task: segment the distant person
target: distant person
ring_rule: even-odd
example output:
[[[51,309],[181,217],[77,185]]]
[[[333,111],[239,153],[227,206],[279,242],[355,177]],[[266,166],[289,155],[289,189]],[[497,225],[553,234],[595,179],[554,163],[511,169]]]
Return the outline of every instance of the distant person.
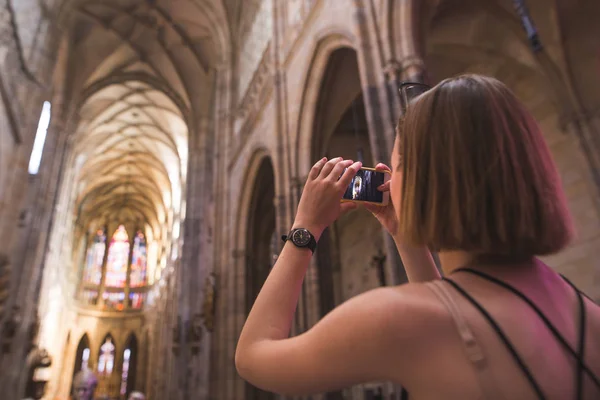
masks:
[[[94,393],[98,384],[98,380],[95,374],[91,370],[85,369],[80,371],[75,375],[73,383],[73,400],[94,400]]]
[[[138,391],[134,391],[129,395],[128,400],[146,400],[146,398],[144,394]]]
[[[391,381],[407,389],[402,398],[421,399],[600,399],[600,308],[536,257],[552,254],[565,248],[573,236],[572,224],[558,174],[537,122],[505,85],[494,79],[473,74],[447,79],[416,97],[407,95],[410,84],[400,86],[407,108],[399,126],[392,158],[391,181],[378,189],[390,192],[391,202],[385,207],[366,205],[393,237],[411,283],[372,290],[348,300],[321,319],[313,328],[293,338],[289,335],[303,281],[316,244],[324,229],[342,214],[358,206],[354,203],[340,203],[340,198],[362,164],[339,158],[319,161],[311,168],[288,240],[260,292],[241,332],[235,359],[239,375],[263,390],[292,395],[328,392],[361,383]],[[441,280],[429,250],[438,251],[444,275]],[[380,163],[378,170],[389,169]]]

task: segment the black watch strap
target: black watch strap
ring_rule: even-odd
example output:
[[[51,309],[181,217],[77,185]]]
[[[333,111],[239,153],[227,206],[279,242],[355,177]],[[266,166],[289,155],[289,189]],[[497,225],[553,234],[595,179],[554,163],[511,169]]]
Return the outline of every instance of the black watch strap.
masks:
[[[291,230],[287,235],[282,235],[282,240],[285,242],[289,240],[297,247],[302,248],[309,248],[314,255],[317,245],[315,237],[307,229],[303,228],[297,228]],[[307,234],[308,236],[308,241],[307,238]]]

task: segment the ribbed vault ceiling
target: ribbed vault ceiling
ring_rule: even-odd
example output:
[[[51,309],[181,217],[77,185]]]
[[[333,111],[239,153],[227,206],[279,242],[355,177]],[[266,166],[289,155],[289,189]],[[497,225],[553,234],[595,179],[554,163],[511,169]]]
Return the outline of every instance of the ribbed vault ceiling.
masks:
[[[181,209],[184,194],[189,141],[195,133],[194,122],[207,115],[211,101],[215,67],[226,61],[229,33],[230,9],[237,9],[236,1],[180,0],[122,0],[78,1],[71,3],[75,11],[70,22],[69,80],[66,84],[66,95],[72,102],[71,107],[77,109],[79,124],[75,135],[74,160],[76,187],[74,208],[79,226],[89,231],[110,222],[139,227],[151,226],[154,238],[161,238]]]
[[[132,81],[106,87],[93,95],[81,109],[82,127],[83,131],[75,148],[81,163],[78,167],[79,192],[76,202],[80,221],[85,227],[112,220],[122,223],[131,223],[140,227],[149,224],[156,230],[166,221],[170,210],[179,211],[187,161],[188,130],[179,110],[167,96],[144,83]]]

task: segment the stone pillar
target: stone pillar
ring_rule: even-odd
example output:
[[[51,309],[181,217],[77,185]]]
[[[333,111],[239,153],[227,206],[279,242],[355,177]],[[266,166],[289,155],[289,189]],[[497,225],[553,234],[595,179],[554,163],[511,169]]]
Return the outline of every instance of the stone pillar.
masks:
[[[584,111],[583,121],[578,125],[583,132],[582,133],[587,139],[585,144],[581,144],[585,147],[589,142],[590,148],[589,162],[595,184],[597,189],[596,204],[599,214],[600,212],[600,112],[596,111],[595,113],[588,111]],[[595,109],[598,110],[597,106]]]
[[[61,174],[66,154],[66,136],[60,118],[56,118],[49,130],[47,136],[39,174],[33,178],[27,198],[26,209],[31,215],[30,219],[19,237],[13,252],[15,264],[20,276],[15,282],[16,294],[13,298],[14,304],[21,306],[22,318],[17,335],[12,345],[10,362],[12,374],[6,374],[7,378],[12,381],[9,398],[20,396],[23,388],[16,387],[17,376],[23,369],[23,351],[29,344],[29,334],[31,327],[37,320],[37,308],[41,287],[49,234],[54,221],[52,219],[57,197]]]
[[[205,400],[208,396],[208,380],[210,340],[210,333],[206,328],[206,317],[203,313],[207,281],[212,273],[213,248],[212,233],[214,225],[213,197],[214,173],[213,143],[214,139],[214,125],[206,116],[195,116],[194,128],[189,130],[189,156],[186,189],[186,215],[183,233],[184,237],[181,264],[178,273],[177,309],[180,319],[180,349],[175,360],[173,381],[177,382],[173,392],[181,399],[196,398]]]
[[[230,89],[231,85],[231,72],[225,63],[216,68],[215,77],[215,96],[214,100],[215,108],[214,112],[215,124],[214,128],[215,136],[212,149],[214,162],[214,198],[221,200],[214,205],[214,251],[215,263],[214,267],[215,279],[215,310],[214,331],[211,349],[210,378],[210,398],[224,398],[228,385],[227,378],[229,365],[227,361],[228,333],[227,319],[230,304],[225,296],[229,294],[231,268],[234,264],[231,258],[231,247],[228,235],[229,218],[231,212],[229,194],[227,190],[229,178],[227,173],[228,145],[232,126],[229,112],[231,97]]]
[[[288,96],[287,89],[287,73],[283,65],[284,51],[285,24],[287,19],[285,14],[286,10],[282,2],[273,1],[273,24],[271,52],[272,51],[275,117],[276,152],[272,155],[277,174],[275,208],[276,206],[276,231],[277,237],[288,233],[294,222],[297,205],[300,198],[300,194],[293,178],[292,155],[294,151],[289,129],[290,124],[287,103]],[[292,334],[298,334],[307,330],[310,326],[308,319],[309,285],[305,278],[292,326]],[[281,240],[278,244],[280,251],[283,247]]]
[[[129,251],[125,283],[124,292],[124,309],[129,309],[131,306],[130,296],[131,290],[130,291],[131,279],[132,262],[134,249],[135,240],[137,233],[137,227],[133,227],[134,229],[130,232],[132,233],[129,237],[130,246]]]
[[[571,99],[567,99],[563,106],[561,123],[565,130],[573,133],[578,139],[582,153],[585,157],[596,192],[596,208],[600,214],[600,115],[594,113],[590,110],[595,108],[580,104],[576,94],[573,94]]]
[[[105,244],[105,250],[102,263],[101,272],[101,280],[98,289],[98,295],[97,304],[100,308],[104,308],[105,302],[103,296],[104,291],[106,286],[106,280],[107,264],[108,256],[110,249],[110,244],[112,236],[116,228],[117,227],[113,224],[108,223],[104,226],[106,239]]]
[[[388,84],[383,73],[384,67],[382,59],[383,55],[383,50],[379,41],[376,20],[372,6],[367,8],[367,3],[363,0],[352,0],[356,8],[355,21],[359,46],[358,51],[358,56],[369,134],[370,143],[372,151],[373,159],[377,162],[389,163],[395,137],[396,116],[395,105],[400,100],[390,101],[388,94]],[[390,235],[381,228],[384,239],[385,267],[386,281],[393,285],[399,283],[406,282],[406,276],[396,247]]]

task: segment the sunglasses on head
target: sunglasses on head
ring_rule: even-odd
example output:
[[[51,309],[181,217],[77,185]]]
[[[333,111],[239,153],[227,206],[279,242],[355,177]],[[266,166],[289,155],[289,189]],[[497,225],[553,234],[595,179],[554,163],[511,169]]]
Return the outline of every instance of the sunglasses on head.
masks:
[[[429,85],[421,83],[413,82],[401,82],[399,89],[401,100],[402,115],[404,115],[410,102],[422,94],[432,88]]]

